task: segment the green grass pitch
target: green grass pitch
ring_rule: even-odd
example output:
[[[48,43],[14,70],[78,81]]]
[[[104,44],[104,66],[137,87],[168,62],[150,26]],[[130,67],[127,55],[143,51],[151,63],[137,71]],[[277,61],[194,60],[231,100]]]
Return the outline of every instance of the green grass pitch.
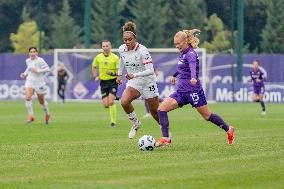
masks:
[[[142,126],[135,139],[128,139],[130,124],[118,102],[118,128],[110,128],[108,110],[103,108],[99,102],[58,104],[50,103],[50,108],[52,115],[50,126],[43,125],[43,113],[38,103],[34,101],[35,116],[36,120],[33,124],[28,125],[24,123],[26,119],[26,109],[23,101],[0,101],[0,188],[59,189],[107,189],[111,188],[120,189],[134,188],[139,189],[159,188],[166,189],[190,188],[199,189],[206,189],[211,188],[226,189],[230,188],[237,189],[265,189],[270,188],[279,189],[284,187],[284,104],[267,104],[267,116],[261,116],[259,104],[248,103],[231,104],[209,104],[210,109],[221,116],[236,128],[236,143],[231,146],[227,145],[226,134],[220,129],[209,122],[203,120],[194,109],[188,106],[169,113],[170,127],[173,138],[172,147],[155,149],[151,152],[143,152],[138,150],[137,144],[138,138],[145,134],[150,134],[159,140],[160,134],[159,127],[152,118],[142,119],[145,111],[142,103],[134,103],[136,111],[142,122]]]

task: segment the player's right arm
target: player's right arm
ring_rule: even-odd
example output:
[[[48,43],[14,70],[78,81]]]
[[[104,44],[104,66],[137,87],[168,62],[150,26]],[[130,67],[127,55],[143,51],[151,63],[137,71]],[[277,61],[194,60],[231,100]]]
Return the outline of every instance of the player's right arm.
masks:
[[[29,70],[28,64],[26,59],[26,63],[27,67],[26,70],[22,73],[20,75],[21,78],[26,78],[28,74]]]
[[[254,82],[255,78],[253,78],[253,73],[254,72],[250,71],[250,75],[251,79],[250,78],[249,82]]]
[[[118,84],[122,84],[122,74],[125,66],[121,58],[120,61],[117,73],[117,77],[116,81]]]
[[[170,83],[174,85],[176,82],[177,78],[175,77],[177,77],[179,73],[177,70],[172,76],[170,79]]]
[[[95,81],[99,81],[99,76],[97,74],[97,68],[99,64],[98,56],[96,56],[93,62],[92,67],[92,75]]]

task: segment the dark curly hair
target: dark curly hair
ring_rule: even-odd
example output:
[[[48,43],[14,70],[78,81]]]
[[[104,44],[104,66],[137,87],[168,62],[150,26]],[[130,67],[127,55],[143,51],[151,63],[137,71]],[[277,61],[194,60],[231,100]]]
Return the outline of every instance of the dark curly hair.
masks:
[[[130,32],[131,33],[136,37],[137,34],[136,29],[136,24],[130,21],[130,22],[125,23],[123,27],[122,26],[123,32]]]

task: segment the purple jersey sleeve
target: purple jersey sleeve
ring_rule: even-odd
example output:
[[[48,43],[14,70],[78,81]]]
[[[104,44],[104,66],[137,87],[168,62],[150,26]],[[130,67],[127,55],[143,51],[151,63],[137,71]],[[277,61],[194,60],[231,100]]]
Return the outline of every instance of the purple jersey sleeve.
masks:
[[[197,59],[195,54],[191,52],[192,53],[188,53],[187,60],[189,63],[189,65],[191,76],[190,78],[194,78],[197,79],[197,73],[196,75],[197,71]]]
[[[173,75],[173,77],[177,77],[179,73],[177,70]]]

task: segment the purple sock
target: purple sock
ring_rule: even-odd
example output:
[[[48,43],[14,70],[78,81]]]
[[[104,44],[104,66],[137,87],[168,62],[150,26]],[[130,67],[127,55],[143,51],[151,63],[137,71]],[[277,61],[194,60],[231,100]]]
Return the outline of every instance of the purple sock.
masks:
[[[163,137],[169,137],[169,124],[167,112],[158,110],[158,112],[159,120],[162,132]]]
[[[213,123],[221,128],[227,132],[229,129],[229,127],[224,121],[221,117],[216,114],[214,114],[212,113],[209,118],[208,121],[212,122]]]
[[[145,100],[144,104],[146,112],[146,113],[150,113],[149,108],[149,107],[146,101]]]

